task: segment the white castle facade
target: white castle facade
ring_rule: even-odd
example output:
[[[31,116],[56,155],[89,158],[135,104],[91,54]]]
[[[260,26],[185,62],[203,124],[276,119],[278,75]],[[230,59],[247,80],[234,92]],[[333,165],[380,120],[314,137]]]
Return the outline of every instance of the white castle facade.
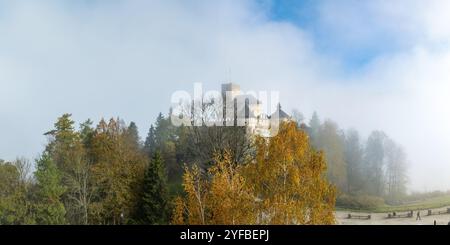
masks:
[[[224,122],[231,121],[236,125],[244,125],[247,127],[247,131],[251,134],[255,134],[268,137],[271,136],[270,129],[274,124],[278,125],[282,121],[286,121],[291,120],[291,117],[281,109],[280,103],[278,105],[276,111],[269,115],[264,112],[264,106],[269,106],[262,104],[253,94],[244,94],[241,90],[239,85],[234,83],[226,83],[222,85],[221,90],[224,108]],[[235,113],[231,119],[229,112],[228,115],[226,110],[230,110]]]

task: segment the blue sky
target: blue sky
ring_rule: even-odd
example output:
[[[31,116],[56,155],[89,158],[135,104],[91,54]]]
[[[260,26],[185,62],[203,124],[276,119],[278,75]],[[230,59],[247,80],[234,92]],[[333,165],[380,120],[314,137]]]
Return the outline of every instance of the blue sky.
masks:
[[[410,21],[411,16],[400,16],[408,13],[409,5],[415,9],[417,1],[401,1],[400,7],[397,3],[390,5],[388,1],[368,1],[346,0],[341,1],[325,0],[262,0],[258,2],[267,8],[271,19],[277,21],[285,21],[293,24],[306,31],[313,41],[317,52],[339,59],[345,72],[352,73],[362,69],[377,57],[407,50],[416,44],[414,42],[418,34],[401,28],[401,23],[385,23],[389,21]],[[362,31],[362,39],[347,36],[356,35]],[[398,12],[400,19],[391,18]],[[377,3],[386,7],[384,8],[376,8]],[[414,11],[408,14],[414,15]],[[401,29],[396,29],[397,25]]]
[[[315,7],[319,1],[303,0],[302,1],[288,0],[284,1],[280,0],[266,1],[262,0],[260,4],[267,5],[270,9],[271,17],[276,20],[287,20],[296,22],[300,25],[304,25],[312,20],[314,15],[317,10]]]
[[[285,1],[279,0],[269,1],[269,14],[270,18],[276,21],[284,21],[289,22],[305,30],[310,34],[314,41],[315,45],[317,51],[325,54],[339,58],[343,63],[345,67],[348,71],[359,68],[367,63],[380,52],[389,45],[384,42],[384,44],[377,45],[373,45],[368,44],[351,48],[347,47],[334,37],[332,32],[327,32],[327,27],[322,25],[320,22],[320,12],[319,8],[321,4],[322,0],[299,0],[301,1],[289,0]],[[261,4],[266,4],[267,0]]]

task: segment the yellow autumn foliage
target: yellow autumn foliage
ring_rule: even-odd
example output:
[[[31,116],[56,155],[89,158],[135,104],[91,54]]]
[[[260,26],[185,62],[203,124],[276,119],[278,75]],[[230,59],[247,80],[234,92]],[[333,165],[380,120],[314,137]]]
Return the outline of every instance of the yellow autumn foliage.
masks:
[[[233,225],[242,224],[334,224],[335,188],[327,182],[324,175],[326,171],[326,163],[323,154],[312,149],[307,135],[303,130],[299,130],[294,123],[282,123],[277,136],[270,138],[259,137],[255,139],[255,157],[249,162],[238,165],[232,163],[230,152],[214,156],[215,164],[206,172],[202,172],[200,168],[195,166],[190,169],[185,169],[183,184],[186,195],[176,199],[172,224],[229,224]]]
[[[199,167],[195,164],[191,169],[185,168],[183,184],[186,194],[184,198],[177,198],[175,202],[175,207],[172,222],[174,224],[192,224],[196,225],[213,224],[220,224],[218,225],[231,224],[235,225],[255,223],[255,209],[253,191],[245,184],[245,179],[241,174],[241,167],[235,166],[232,162],[230,152],[226,152],[222,155],[216,155],[214,159],[216,164],[206,173],[202,173]]]

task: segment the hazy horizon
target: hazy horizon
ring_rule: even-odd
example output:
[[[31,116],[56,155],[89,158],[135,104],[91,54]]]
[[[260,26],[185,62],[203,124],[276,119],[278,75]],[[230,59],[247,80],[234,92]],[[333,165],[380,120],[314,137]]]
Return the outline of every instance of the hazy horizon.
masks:
[[[33,159],[43,150],[46,139],[43,135],[63,113],[71,113],[78,124],[89,118],[97,122],[101,118],[117,117],[136,122],[143,138],[159,112],[167,114],[172,93],[178,90],[192,91],[194,82],[202,82],[205,88],[219,90],[221,83],[230,80],[241,85],[244,91],[275,90],[280,92],[280,101],[287,113],[295,108],[303,113],[308,121],[315,110],[322,119],[333,119],[342,129],[355,128],[366,138],[372,130],[382,130],[406,149],[409,164],[410,191],[450,190],[450,110],[449,106],[450,71],[450,2],[410,0],[394,1],[305,1],[288,4],[276,0],[218,1],[105,1],[0,1],[0,111],[2,116],[0,122],[0,159],[13,160],[17,155]]]

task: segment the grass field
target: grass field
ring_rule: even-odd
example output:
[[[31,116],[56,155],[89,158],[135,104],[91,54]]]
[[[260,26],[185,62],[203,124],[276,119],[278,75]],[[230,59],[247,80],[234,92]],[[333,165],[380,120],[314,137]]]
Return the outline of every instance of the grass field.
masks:
[[[384,213],[394,212],[399,212],[413,210],[420,210],[435,209],[450,206],[450,195],[445,195],[437,197],[429,198],[401,205],[383,205],[375,208],[369,209],[350,209],[339,207],[336,208],[337,211],[344,211],[361,212]]]
[[[450,224],[450,214],[446,213],[439,215],[427,215],[426,210],[432,210],[434,214],[439,211],[445,212],[450,205],[450,195],[444,195],[436,197],[432,197],[400,205],[382,205],[378,207],[370,209],[360,210],[340,208],[336,208],[336,214],[337,224],[344,225],[432,225],[435,223],[439,225],[446,225]],[[413,216],[408,218],[388,218],[388,214],[393,212],[402,213],[404,214],[410,211],[414,211]],[[358,213],[361,215],[371,215],[371,219],[348,219],[348,213]],[[420,220],[416,219],[417,210],[420,210],[422,215]]]

